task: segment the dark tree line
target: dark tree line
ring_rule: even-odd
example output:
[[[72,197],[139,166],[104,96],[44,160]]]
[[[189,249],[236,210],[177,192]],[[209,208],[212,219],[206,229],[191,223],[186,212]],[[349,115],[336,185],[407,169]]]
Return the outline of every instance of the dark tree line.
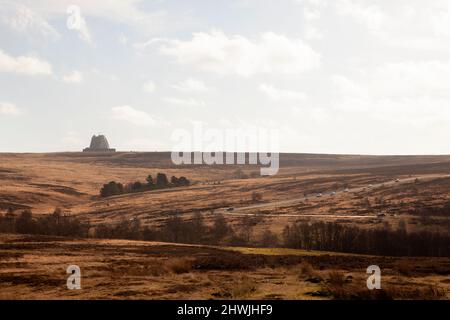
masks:
[[[251,237],[252,229],[259,221],[258,217],[248,217],[242,221],[240,228],[236,226],[232,227],[220,213],[214,216],[212,224],[206,225],[202,214],[196,213],[189,219],[182,219],[179,215],[175,214],[168,218],[158,227],[143,226],[138,218],[126,219],[117,224],[105,224],[92,226],[62,212],[58,208],[51,214],[34,217],[29,209],[16,214],[11,210],[4,215],[0,215],[0,232],[78,237],[93,237],[97,238],[160,241],[180,243],[228,245],[241,246],[249,246],[260,245],[266,247],[280,246],[277,236],[268,230],[263,233],[261,238],[257,241]],[[450,234],[424,231],[408,233],[404,226],[394,230],[388,228],[368,229],[363,229],[330,222],[320,222],[310,223],[302,222],[286,226],[283,232],[283,246],[291,248],[392,256],[450,256]]]
[[[102,224],[93,226],[87,223],[83,223],[77,218],[62,213],[61,209],[56,209],[52,214],[34,216],[30,210],[25,210],[17,214],[10,210],[4,215],[0,215],[0,233],[11,233],[45,235],[80,237],[89,237],[109,239],[122,239],[156,241],[161,241],[181,243],[204,244],[224,244],[247,245],[249,240],[241,235],[237,235],[233,229],[222,215],[216,215],[211,226],[206,225],[203,217],[200,213],[196,213],[191,219],[182,219],[179,215],[175,214],[164,221],[161,226],[152,228],[146,226],[142,226],[140,219],[136,218],[129,219],[125,219],[116,224]]]
[[[180,243],[201,244],[229,244],[236,241],[237,237],[233,229],[227,222],[223,216],[219,214],[215,217],[212,226],[206,226],[203,216],[197,212],[191,219],[182,219],[179,215],[175,214],[168,218],[158,227],[149,228],[148,226],[142,227],[139,219],[124,220],[116,225],[101,225],[95,228],[95,237],[100,238],[107,238],[130,239],[152,241],[159,241]]]
[[[121,182],[111,181],[106,184],[104,184],[100,190],[100,196],[105,197],[127,193],[140,192],[152,190],[161,189],[172,187],[186,186],[190,185],[190,181],[186,177],[182,176],[180,177],[172,176],[169,182],[166,174],[162,173],[158,173],[155,180],[151,175],[147,176],[145,183],[138,181],[126,184],[125,187]]]
[[[326,222],[304,223],[296,223],[286,227],[283,232],[284,245],[287,247],[311,250],[319,250],[378,255],[399,256],[450,256],[450,236],[447,234],[426,231],[414,232],[409,233],[403,228],[396,230],[392,230],[388,228],[379,229],[363,229],[355,227],[346,226],[336,223]]]
[[[31,210],[25,210],[17,215],[10,209],[4,216],[0,216],[0,232],[9,233],[31,234],[78,237],[87,237],[88,235],[89,226],[83,223],[76,218],[62,214],[61,210],[57,209],[51,214],[39,216],[40,217],[33,217]]]
[[[448,202],[441,206],[427,206],[421,203],[418,203],[417,208],[416,208],[409,210],[409,214],[413,215],[429,217],[432,216],[443,216],[450,217],[450,202]]]

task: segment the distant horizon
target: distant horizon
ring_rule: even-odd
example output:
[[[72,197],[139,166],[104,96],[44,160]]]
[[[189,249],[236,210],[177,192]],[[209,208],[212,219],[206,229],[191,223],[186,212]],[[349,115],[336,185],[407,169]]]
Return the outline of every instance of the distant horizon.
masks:
[[[74,150],[66,150],[62,151],[21,151],[17,152],[11,151],[0,151],[0,154],[54,154],[69,153],[94,154],[107,154],[134,153],[170,153],[173,151],[161,150],[117,150],[114,152],[86,152]],[[439,157],[450,156],[450,154],[383,154],[347,153],[334,153],[300,152],[292,152],[288,151],[286,152],[282,151],[277,153],[281,154],[310,155],[318,155],[341,156],[362,156],[399,157],[403,156],[408,157],[414,157],[425,156],[430,157],[437,156]],[[205,153],[214,152],[221,152],[225,153],[229,152],[236,153],[269,153],[271,152],[259,151],[255,152],[241,151],[191,151],[178,151],[181,152],[185,152],[192,153],[201,152]]]

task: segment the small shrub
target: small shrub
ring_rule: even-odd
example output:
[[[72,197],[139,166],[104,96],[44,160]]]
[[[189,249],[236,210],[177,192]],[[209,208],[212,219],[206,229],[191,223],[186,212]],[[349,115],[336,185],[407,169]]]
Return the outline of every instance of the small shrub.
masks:
[[[123,194],[124,193],[124,189],[122,184],[120,183],[116,183],[115,181],[111,181],[108,183],[103,185],[103,186],[100,191],[100,193],[101,197],[105,197]]]
[[[156,183],[157,187],[162,188],[163,188],[169,185],[169,182],[167,177],[166,174],[162,173],[157,173],[156,179]]]

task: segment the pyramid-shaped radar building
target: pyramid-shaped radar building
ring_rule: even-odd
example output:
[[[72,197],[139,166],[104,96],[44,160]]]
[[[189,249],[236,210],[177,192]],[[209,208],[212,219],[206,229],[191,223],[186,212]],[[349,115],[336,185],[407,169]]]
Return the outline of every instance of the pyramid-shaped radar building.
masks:
[[[91,139],[90,147],[83,149],[83,152],[115,152],[116,150],[112,148],[110,148],[107,139],[104,135],[97,135],[99,136],[94,135]]]

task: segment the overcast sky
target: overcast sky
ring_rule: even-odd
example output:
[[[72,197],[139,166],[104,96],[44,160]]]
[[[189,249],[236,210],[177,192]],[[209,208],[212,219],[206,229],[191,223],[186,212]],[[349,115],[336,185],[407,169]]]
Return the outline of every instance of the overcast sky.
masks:
[[[286,152],[384,154],[450,154],[450,0],[395,0],[270,0],[157,0],[151,1],[129,0],[49,0],[0,1],[0,152],[77,151],[88,145],[92,134],[105,133],[112,147],[122,150],[172,150],[171,134],[177,129],[191,130],[194,123],[200,123],[206,128],[224,129],[253,126],[279,130],[280,150]],[[71,5],[76,5],[81,9],[79,17]]]

